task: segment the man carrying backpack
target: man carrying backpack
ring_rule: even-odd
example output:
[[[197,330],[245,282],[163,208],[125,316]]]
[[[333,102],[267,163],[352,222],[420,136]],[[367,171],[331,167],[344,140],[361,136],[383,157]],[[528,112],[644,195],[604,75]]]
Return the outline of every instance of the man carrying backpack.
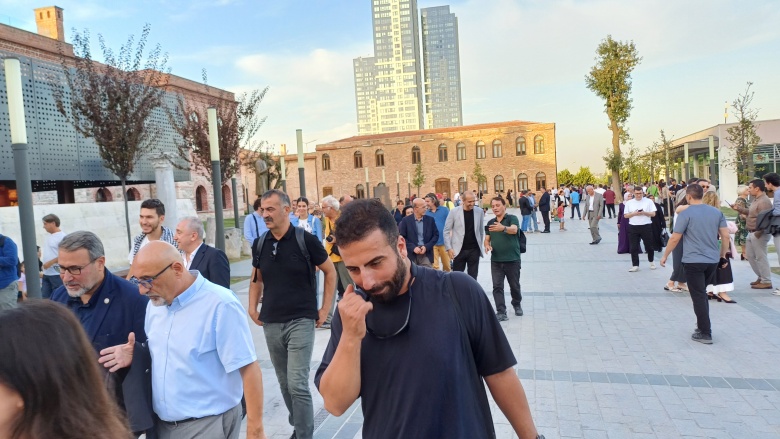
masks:
[[[289,412],[289,419],[294,428],[294,436],[299,439],[311,439],[314,433],[313,404],[308,381],[314,341],[314,329],[322,324],[328,316],[335,288],[336,271],[321,242],[313,235],[291,225],[289,215],[291,206],[289,197],[280,190],[269,190],[261,196],[262,217],[269,230],[256,239],[253,245],[253,267],[249,291],[248,312],[254,322],[263,327],[270,358],[275,370],[285,404]],[[318,311],[315,266],[320,268],[325,276],[323,305]],[[262,308],[258,311],[259,300],[262,295]]]
[[[17,245],[8,237],[0,234],[0,311],[16,307],[18,292],[17,282],[19,278],[19,265]]]

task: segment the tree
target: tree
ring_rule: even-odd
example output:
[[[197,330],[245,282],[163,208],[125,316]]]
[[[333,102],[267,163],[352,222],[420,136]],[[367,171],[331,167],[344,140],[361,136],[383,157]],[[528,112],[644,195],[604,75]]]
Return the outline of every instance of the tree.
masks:
[[[102,34],[98,37],[104,60],[103,64],[93,61],[88,31],[74,32],[73,43],[75,60],[65,56],[60,45],[60,59],[65,81],[53,80],[53,94],[58,111],[68,119],[78,133],[95,141],[104,166],[120,179],[123,193],[126,194],[126,182],[140,159],[154,149],[154,143],[160,132],[151,115],[162,109],[167,81],[167,54],[162,54],[159,44],[146,54],[145,49],[151,27],[146,24],[136,45],[132,34],[116,54],[107,46]],[[123,197],[127,231],[128,247],[131,242],[127,197]]]
[[[417,188],[417,192],[418,196],[421,196],[420,191],[420,187],[425,184],[426,178],[421,163],[418,163],[415,168],[414,175],[412,180],[412,184]]]
[[[562,184],[567,186],[571,184],[575,184],[573,182],[574,176],[568,169],[564,169],[557,173],[557,180],[558,184]]]
[[[656,143],[661,158],[660,159],[663,164],[665,173],[664,177],[668,185],[669,183],[671,168],[671,163],[669,160],[669,149],[672,147],[673,141],[672,139],[667,139],[663,128],[660,132],[660,142]]]
[[[212,181],[211,154],[208,127],[207,107],[215,107],[217,114],[221,181],[225,182],[238,173],[243,165],[254,167],[253,163],[247,163],[245,158],[257,160],[258,153],[264,142],[253,139],[267,117],[259,117],[259,107],[269,87],[262,89],[240,95],[237,101],[233,101],[227,93],[214,97],[207,103],[199,103],[185,102],[183,96],[179,95],[174,108],[167,109],[168,119],[181,138],[176,144],[179,157],[188,163],[186,169],[192,166]],[[211,90],[207,83],[207,76],[204,69],[203,75],[205,94],[209,94]],[[270,169],[271,163],[267,163]]]
[[[739,182],[746,185],[755,175],[755,165],[753,157],[756,146],[760,143],[761,139],[756,130],[757,126],[755,122],[758,116],[758,110],[750,108],[755,93],[750,90],[753,83],[748,81],[744,94],[738,96],[732,103],[732,111],[737,119],[736,125],[727,129],[727,133],[726,140],[733,145],[734,151],[733,159],[729,160],[724,160],[724,164],[728,165],[738,173]]]
[[[586,77],[586,83],[588,88],[604,101],[605,112],[610,120],[609,128],[612,133],[612,153],[605,157],[608,169],[612,170],[612,186],[616,194],[621,194],[619,172],[621,160],[621,153],[620,144],[628,142],[628,134],[626,126],[632,107],[632,102],[630,95],[632,86],[631,79],[631,73],[641,60],[633,42],[622,42],[613,40],[610,34],[597,47],[596,65],[592,67],[590,73]]]
[[[482,187],[487,181],[487,176],[485,175],[479,162],[475,161],[475,165],[472,174],[472,179],[477,185],[477,189],[479,193]]]
[[[581,166],[578,172],[573,176],[572,180],[572,184],[581,187],[585,186],[589,184],[593,184],[595,181],[595,177],[588,167],[583,167]]]

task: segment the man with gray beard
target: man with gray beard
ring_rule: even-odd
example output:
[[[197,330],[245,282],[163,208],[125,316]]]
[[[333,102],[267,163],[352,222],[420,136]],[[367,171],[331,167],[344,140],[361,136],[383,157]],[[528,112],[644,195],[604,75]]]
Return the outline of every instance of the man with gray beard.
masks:
[[[146,342],[144,323],[148,298],[139,294],[138,287],[130,282],[111,273],[105,266],[106,261],[102,242],[94,233],[87,231],[78,231],[65,236],[58,245],[57,263],[52,266],[59,274],[64,285],[53,291],[50,299],[67,307],[74,313],[81,323],[97,354],[100,350],[126,342],[130,333],[134,333],[136,340],[140,343]],[[125,368],[114,373],[110,373],[108,382],[114,382],[116,386],[108,390],[115,398],[120,407],[126,410],[132,430],[139,434],[154,426],[151,411],[144,401],[137,401],[135,389],[126,389],[124,382],[128,371]]]

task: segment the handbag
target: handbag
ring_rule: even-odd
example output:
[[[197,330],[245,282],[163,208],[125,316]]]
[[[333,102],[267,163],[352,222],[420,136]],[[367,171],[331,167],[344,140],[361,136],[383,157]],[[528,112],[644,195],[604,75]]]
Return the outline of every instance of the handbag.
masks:
[[[670,238],[668,233],[666,229],[664,229],[661,235],[662,243],[662,247],[666,247]]]

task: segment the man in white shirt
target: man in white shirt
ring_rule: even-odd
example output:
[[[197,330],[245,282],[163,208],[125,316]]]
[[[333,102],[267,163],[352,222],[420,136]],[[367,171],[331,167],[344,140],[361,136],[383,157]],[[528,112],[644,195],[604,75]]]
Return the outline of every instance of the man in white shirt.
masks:
[[[645,252],[647,253],[651,269],[655,269],[654,258],[655,249],[652,237],[652,219],[655,215],[656,211],[655,203],[644,197],[644,191],[642,187],[637,187],[634,191],[634,199],[625,202],[624,217],[629,219],[628,233],[629,237],[632,267],[628,272],[635,272],[639,270],[639,244],[641,239],[644,245]]]
[[[606,190],[602,184],[599,184],[597,189],[595,189],[595,192],[598,193],[603,196],[606,191]]]
[[[60,228],[60,220],[55,214],[48,214],[42,218],[43,223],[43,227],[49,234],[45,240],[42,253],[43,269],[42,286],[41,290],[42,298],[46,299],[50,298],[52,292],[63,285],[59,271],[53,267],[58,261],[59,244],[66,235]],[[32,275],[28,280],[33,278]]]

